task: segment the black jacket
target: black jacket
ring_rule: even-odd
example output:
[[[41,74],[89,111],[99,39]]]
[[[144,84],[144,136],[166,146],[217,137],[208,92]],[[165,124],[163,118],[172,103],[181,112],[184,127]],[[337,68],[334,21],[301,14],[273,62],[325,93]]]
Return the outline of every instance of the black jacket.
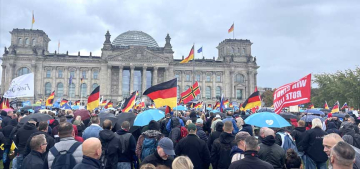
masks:
[[[133,135],[131,135],[129,139],[123,141],[127,144],[123,145],[122,144],[121,151],[117,154],[119,154],[118,161],[119,162],[131,162],[135,160],[134,157],[136,154],[135,155],[136,145],[136,141]],[[121,140],[123,135],[129,132],[126,131],[122,129],[116,132],[117,136],[118,134],[119,140]],[[124,149],[126,150],[122,150],[122,147],[126,148]],[[122,153],[123,152],[125,153]]]
[[[73,169],[100,169],[101,165],[100,166],[100,161],[87,156],[83,156],[82,162],[76,165]]]
[[[340,132],[337,128],[335,122],[330,121],[330,123],[329,121],[327,127],[326,132],[327,134],[334,133],[340,134]]]
[[[10,120],[11,122],[12,118],[8,116],[1,116],[2,120],[1,127],[3,128],[9,124],[10,124]]]
[[[260,144],[260,149],[258,153],[259,158],[269,163],[275,168],[282,169],[285,165],[285,150],[281,147],[279,145],[275,144],[275,138],[271,135],[264,138],[262,144]]]
[[[226,169],[230,166],[231,162],[230,153],[232,146],[236,145],[235,140],[234,142],[235,137],[231,134],[229,133],[223,132],[219,135],[221,136],[213,142],[211,153],[211,161],[213,169]]]
[[[196,135],[206,143],[208,139],[207,135],[206,134],[203,129],[204,128],[200,126],[196,126],[197,130]]]
[[[24,158],[21,169],[42,169],[44,165],[44,157],[42,153],[33,150]]]
[[[117,168],[118,158],[118,152],[121,152],[121,144],[119,138],[111,131],[107,129],[105,129],[99,132],[99,138],[101,142],[103,152],[107,161],[106,162],[106,168],[109,169],[115,169]]]
[[[53,147],[55,143],[54,138],[53,138],[46,132],[40,131],[36,131],[38,132],[33,133],[29,138],[27,141],[26,145],[25,152],[24,154],[26,155],[30,153],[31,151],[30,145],[31,139],[35,136],[40,134],[44,134],[47,142],[46,153],[48,153],[50,148],[52,148]]]
[[[302,141],[305,131],[306,131],[306,127],[296,127],[291,133],[291,135],[295,141],[298,151],[299,149],[303,149],[299,146],[301,146],[300,143]]]
[[[16,122],[12,121],[17,119],[13,119],[10,123],[12,125],[8,125],[3,128],[2,127],[2,131],[5,137],[5,141],[6,140],[4,144],[6,146],[11,146],[12,142],[11,134],[13,130],[16,126],[17,125],[16,121],[14,121]]]
[[[166,118],[164,119],[160,122],[161,133],[162,132],[166,138],[167,137],[169,136],[169,131],[167,131],[166,126],[170,119],[171,118]]]
[[[194,169],[208,169],[210,164],[210,153],[207,146],[205,142],[196,135],[194,134],[189,134],[189,135],[181,140],[180,141],[177,145],[175,149],[175,154],[179,156],[184,155],[189,157],[193,163],[194,167]]]
[[[279,132],[283,133],[286,131],[283,129],[281,129],[277,131],[275,137],[275,143],[279,145],[280,147],[282,144],[282,138],[280,134],[277,133]]]
[[[204,130],[208,132],[209,133],[211,133],[211,125],[212,121],[215,116],[212,116],[208,118],[205,124],[206,127],[204,127]]]
[[[142,161],[141,165],[149,163],[154,165],[156,167],[159,165],[163,165],[167,167],[172,168],[173,157],[170,156],[166,159],[168,160],[163,160],[159,155],[156,150],[154,153],[155,154],[152,154],[148,156]]]
[[[28,138],[34,133],[38,131],[36,128],[35,124],[30,123],[26,123],[23,127],[19,129],[15,137],[14,142],[17,147],[20,154],[24,154],[25,153],[25,149],[27,142]]]
[[[267,162],[263,161],[258,158],[258,153],[257,151],[249,150],[250,151],[245,151],[244,156],[245,154],[245,158],[238,161],[233,162],[230,166],[229,169],[273,169],[274,167],[270,164]]]
[[[215,131],[212,132],[209,137],[208,140],[207,144],[208,144],[209,151],[211,151],[212,147],[212,145],[215,139],[219,138],[220,135],[223,131],[223,125],[225,125],[221,122],[219,122],[216,124]]]
[[[328,158],[326,154],[323,150],[324,148],[322,143],[324,135],[326,135],[326,134],[321,128],[317,127],[314,128],[309,130],[308,130],[304,133],[304,137],[301,143],[300,143],[303,149],[304,149],[305,155],[309,156],[312,160],[319,163],[326,162]]]
[[[252,126],[248,124],[244,124],[243,126],[242,124],[242,129],[239,131],[243,131],[248,132],[252,137],[253,135],[253,131]]]

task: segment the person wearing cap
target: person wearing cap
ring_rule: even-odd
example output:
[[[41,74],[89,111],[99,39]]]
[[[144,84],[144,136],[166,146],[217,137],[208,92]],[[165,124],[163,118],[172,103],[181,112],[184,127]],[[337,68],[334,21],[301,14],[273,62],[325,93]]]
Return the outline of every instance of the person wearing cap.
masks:
[[[149,163],[153,164],[156,167],[161,166],[165,166],[169,168],[171,168],[174,158],[172,156],[176,155],[175,154],[174,148],[172,140],[166,137],[163,137],[158,143],[158,145],[156,151],[155,150],[154,154],[148,156],[142,160],[142,161],[141,165]]]
[[[222,122],[221,117],[218,113],[214,118],[211,124],[211,132],[214,132],[215,130],[215,129],[217,122]]]
[[[232,147],[230,154],[231,159],[232,158],[231,162],[237,161],[244,158],[245,144],[245,139],[248,137],[250,137],[250,134],[247,132],[241,131],[235,135],[235,141],[237,145]]]
[[[17,163],[17,167],[20,169],[23,161],[26,148],[27,141],[33,133],[37,132],[38,131],[36,127],[37,121],[36,119],[30,119],[23,127],[19,129],[14,139],[14,142],[18,149]]]
[[[203,129],[203,120],[200,118],[199,117],[196,121],[196,126],[197,130],[196,135],[206,143],[208,139],[207,135],[206,134]]]
[[[180,140],[175,149],[175,153],[179,156],[182,155],[187,156],[190,158],[194,165],[194,169],[208,169],[210,164],[210,153],[206,144],[206,142],[201,139],[197,136],[197,127],[196,125],[191,123],[187,127],[187,128],[189,132],[188,136]]]

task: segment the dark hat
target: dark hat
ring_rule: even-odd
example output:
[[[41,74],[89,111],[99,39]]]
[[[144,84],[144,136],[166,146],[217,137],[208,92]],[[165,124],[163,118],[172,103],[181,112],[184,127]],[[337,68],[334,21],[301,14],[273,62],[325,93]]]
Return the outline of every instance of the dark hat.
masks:
[[[173,144],[172,140],[166,137],[164,137],[158,142],[158,146],[160,146],[167,155],[175,155],[175,153],[173,148]]]
[[[188,130],[191,131],[189,130],[194,130],[195,131],[197,129],[195,125],[196,124],[190,123],[187,127]]]
[[[7,116],[7,112],[3,110],[1,112],[1,116]]]
[[[152,120],[149,122],[148,129],[149,130],[155,130],[159,131],[160,130],[160,126],[158,122],[154,120]]]

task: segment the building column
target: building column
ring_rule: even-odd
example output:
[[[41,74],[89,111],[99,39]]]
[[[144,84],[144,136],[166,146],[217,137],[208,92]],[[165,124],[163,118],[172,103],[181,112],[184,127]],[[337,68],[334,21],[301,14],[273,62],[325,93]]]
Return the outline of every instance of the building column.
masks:
[[[231,98],[235,98],[235,94],[234,83],[234,71],[230,71],[230,80],[231,86],[230,90],[231,94]]]
[[[38,84],[37,77],[37,74],[38,76],[36,69],[36,64],[34,63],[32,64],[31,65],[32,72],[34,75],[34,87],[35,89]],[[33,102],[34,101],[37,99],[38,91],[37,92],[34,88],[34,97],[33,100],[34,98]]]
[[[202,80],[202,88],[201,92],[203,100],[207,99],[206,98],[206,87],[205,83],[206,79],[206,72],[204,72],[206,71],[202,72],[202,78],[201,76]]]
[[[217,99],[216,98],[216,83],[215,85],[216,79],[216,73],[214,70],[212,73],[212,94],[213,98]]]
[[[180,75],[181,77],[181,92],[184,92],[185,91],[185,87],[184,83],[185,77],[184,78],[185,73],[186,72],[182,70]]]
[[[10,84],[13,78],[14,80],[15,76],[15,70],[16,64],[11,64],[11,78],[9,80],[9,87],[10,85]]]
[[[1,85],[2,83],[1,88],[1,94],[4,94],[5,92],[5,76],[6,66],[4,65],[2,65],[2,74]]]
[[[122,97],[122,85],[123,71],[123,66],[119,66],[119,96]]]
[[[75,80],[76,80],[75,94],[75,98],[74,99],[78,97],[82,97],[80,95],[80,91],[81,87],[80,84],[81,86],[80,81],[80,67],[77,67],[76,70],[76,76],[75,74],[76,78]]]
[[[143,93],[146,89],[146,78],[147,80],[146,75],[146,71],[147,67],[143,67],[142,72],[142,91]]]
[[[92,85],[92,70],[93,69],[89,68],[88,73],[88,78],[87,76],[88,81],[88,85],[87,90],[88,95],[91,95],[89,94],[93,91],[91,91]]]
[[[53,71],[52,76],[52,91],[51,92],[55,90],[56,92],[56,86],[57,88],[56,81],[56,69],[57,71],[56,67],[52,67],[52,73]],[[55,91],[55,97],[56,95],[57,91],[56,93]]]
[[[135,66],[130,66],[130,96],[133,91],[134,93],[134,70]]]
[[[107,68],[107,79],[108,77],[107,88],[108,88],[107,90],[107,94],[110,98],[111,92],[111,70],[112,66],[110,65],[108,65]]]
[[[250,96],[251,92],[251,82],[250,71],[247,71],[247,85],[246,83],[247,87],[246,98],[245,98],[246,100],[247,96]]]
[[[231,83],[230,79],[231,81],[230,71],[226,69],[225,70],[224,81],[223,85],[224,83],[224,90],[223,92],[225,96],[231,96],[231,92],[229,91],[231,91],[230,87],[231,89],[231,84],[229,83]]]
[[[153,81],[152,79],[153,83],[152,86],[156,85],[157,83],[158,73],[157,75],[158,69],[158,67],[154,67],[153,70]]]
[[[68,73],[69,75],[68,67],[64,67],[64,73],[63,71],[64,77],[64,96],[70,97],[69,96],[68,90],[70,89],[68,89],[69,87],[69,82]]]

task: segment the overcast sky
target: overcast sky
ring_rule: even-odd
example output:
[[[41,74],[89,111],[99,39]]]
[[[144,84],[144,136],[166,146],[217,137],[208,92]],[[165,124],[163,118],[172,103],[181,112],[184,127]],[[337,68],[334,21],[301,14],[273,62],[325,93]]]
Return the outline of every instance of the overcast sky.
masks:
[[[109,0],[105,1],[97,0],[56,0],[52,1],[28,0],[0,0],[0,46],[2,55],[4,46],[10,47],[10,31],[14,28],[30,28],[32,11],[34,9],[35,17],[34,29],[40,29],[46,32],[51,40],[49,47],[50,52],[57,50],[57,44],[60,39],[60,52],[76,53],[80,50],[82,55],[87,55],[91,52],[96,55],[100,55],[100,50],[104,41],[104,35],[108,29],[112,35],[111,40],[123,32],[130,30],[139,30],[147,33],[155,39],[160,46],[164,46],[166,33],[170,33],[175,58],[179,58],[183,55],[187,56],[193,43],[196,49],[203,45],[203,53],[206,58],[218,57],[216,47],[222,40],[233,37],[227,32],[234,21],[235,25],[235,39],[249,39],[253,42],[252,49],[252,55],[257,57],[258,68],[258,86],[274,88],[301,78],[310,73],[332,73],[338,70],[353,69],[360,64],[360,42],[360,0],[354,0],[266,0],[237,0],[229,1],[183,0],[179,1],[153,0]]]

